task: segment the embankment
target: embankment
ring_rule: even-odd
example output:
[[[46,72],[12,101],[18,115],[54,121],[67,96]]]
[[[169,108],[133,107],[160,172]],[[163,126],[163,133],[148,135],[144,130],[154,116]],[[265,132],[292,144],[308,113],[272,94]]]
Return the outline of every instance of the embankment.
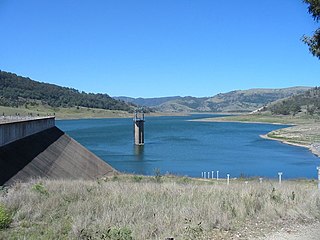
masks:
[[[65,179],[95,179],[102,176],[112,174],[116,172],[113,168],[66,134],[57,127],[50,127],[50,128],[9,143],[0,147],[0,185],[7,184],[11,184],[17,181],[26,181],[31,178]]]

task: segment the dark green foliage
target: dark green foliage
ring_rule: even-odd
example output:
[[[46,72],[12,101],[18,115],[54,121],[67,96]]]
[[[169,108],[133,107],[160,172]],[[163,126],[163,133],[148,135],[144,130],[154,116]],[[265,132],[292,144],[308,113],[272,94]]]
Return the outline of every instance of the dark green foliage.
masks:
[[[305,112],[309,115],[320,114],[320,90],[319,86],[309,90],[304,93],[293,96],[281,101],[271,105],[266,109],[269,109],[272,114],[291,115],[290,114],[294,115],[302,111],[303,107],[306,111]]]
[[[16,107],[31,104],[29,105],[46,104],[52,107],[83,107],[116,110],[133,111],[133,105],[130,105],[122,101],[115,100],[106,94],[97,94],[81,92],[75,89],[63,87],[51,84],[34,81],[29,78],[18,76],[16,74],[0,71],[0,105],[5,106]]]
[[[318,28],[314,33],[314,35],[310,37],[306,36],[303,36],[303,42],[307,44],[309,47],[309,49],[312,54],[320,59],[320,28]],[[316,22],[319,22],[320,18],[320,0],[305,0],[303,1],[309,5],[308,10],[308,11],[312,16]]]

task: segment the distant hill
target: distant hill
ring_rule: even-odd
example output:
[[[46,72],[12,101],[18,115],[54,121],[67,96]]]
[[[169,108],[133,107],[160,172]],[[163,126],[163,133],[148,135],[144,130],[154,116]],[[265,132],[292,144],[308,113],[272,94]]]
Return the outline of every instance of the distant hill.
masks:
[[[118,96],[120,97],[112,97],[115,99],[120,100],[138,105],[140,106],[153,107],[157,106],[169,101],[176,100],[181,98],[183,97],[177,96],[167,97],[149,98],[134,98],[122,96]]]
[[[159,111],[166,112],[250,112],[262,107],[274,101],[292,96],[307,91],[311,87],[290,87],[292,88],[274,89],[259,89],[239,90],[218,94],[212,97],[208,97],[198,98],[189,96],[185,97],[181,97],[177,96],[173,97],[157,98],[136,98],[121,97],[117,98],[124,101],[146,106],[152,107]]]
[[[273,114],[289,115],[290,114],[295,115],[301,113],[309,115],[320,115],[320,89],[319,87],[315,87],[304,92],[272,103],[263,110],[267,111],[269,110]]]
[[[16,107],[28,104],[34,105],[38,104],[47,105],[53,107],[80,107],[95,108],[113,110],[133,111],[134,107],[133,105],[112,98],[106,94],[97,94],[81,92],[75,89],[63,87],[51,84],[34,81],[29,78],[19,76],[15,74],[3,71],[0,71],[0,106]]]

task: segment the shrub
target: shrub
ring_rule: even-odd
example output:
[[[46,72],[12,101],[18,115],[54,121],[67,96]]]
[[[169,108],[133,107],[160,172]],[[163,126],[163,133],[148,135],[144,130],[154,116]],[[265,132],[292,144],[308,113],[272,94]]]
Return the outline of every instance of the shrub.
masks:
[[[0,203],[0,229],[4,229],[8,227],[12,221],[11,215],[10,214],[6,208],[2,205]]]
[[[107,234],[106,234],[104,239],[117,240],[133,240],[133,237],[131,236],[132,232],[131,230],[125,227],[121,228],[112,228],[108,229]]]
[[[44,187],[42,183],[37,183],[32,186],[32,190],[41,194],[42,195],[47,195],[45,196],[49,195],[49,194],[48,190]]]
[[[141,176],[134,175],[133,177],[133,181],[136,182],[142,182],[140,181],[144,178]]]
[[[125,227],[119,228],[114,227],[110,228],[105,231],[101,230],[95,231],[92,229],[82,229],[80,234],[79,238],[85,240],[97,239],[106,240],[133,240],[132,233],[132,232],[129,228]]]

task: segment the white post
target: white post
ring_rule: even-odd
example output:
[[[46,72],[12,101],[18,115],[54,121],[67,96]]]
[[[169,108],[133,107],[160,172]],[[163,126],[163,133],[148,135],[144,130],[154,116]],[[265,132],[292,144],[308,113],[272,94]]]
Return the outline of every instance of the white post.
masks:
[[[204,178],[206,178],[206,172],[204,172]]]
[[[260,177],[259,180],[261,184],[263,179],[263,178]]]
[[[211,172],[212,180],[214,177],[214,171]]]
[[[210,172],[208,172],[208,180],[210,177]]]
[[[281,184],[282,177],[281,179],[281,177],[283,173],[282,172],[278,172],[279,178],[279,184]]]
[[[205,177],[204,176],[204,173],[202,171],[201,173],[201,178]]]
[[[248,181],[245,181],[246,186],[248,183]]]
[[[320,165],[318,168],[317,166],[318,174],[318,188],[320,191]]]
[[[217,171],[217,175],[216,179],[219,180],[219,171]]]
[[[229,180],[230,174],[227,174],[227,185],[229,185]]]

